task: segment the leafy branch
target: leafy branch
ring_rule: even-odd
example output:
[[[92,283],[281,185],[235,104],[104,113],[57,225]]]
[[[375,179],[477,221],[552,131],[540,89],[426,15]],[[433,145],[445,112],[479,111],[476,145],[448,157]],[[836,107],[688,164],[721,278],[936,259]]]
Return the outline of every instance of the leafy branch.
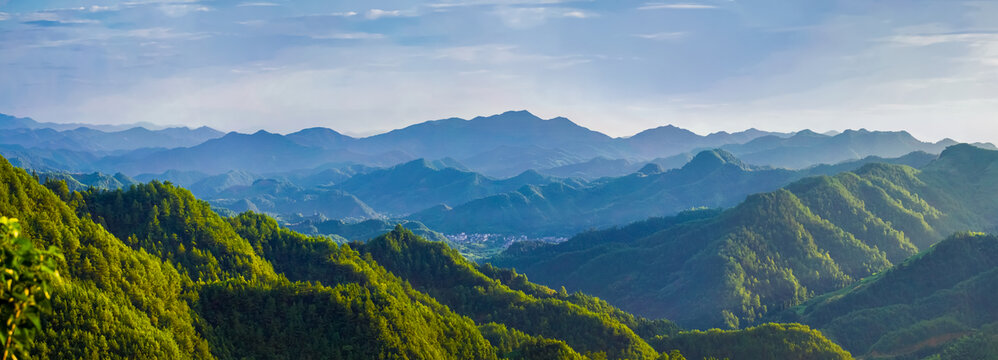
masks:
[[[57,261],[64,258],[58,248],[51,246],[47,249],[36,248],[30,239],[21,236],[20,222],[15,218],[0,217],[0,316],[5,319],[5,328],[0,334],[0,340],[4,345],[3,360],[18,358],[17,354],[23,354],[25,348],[37,331],[41,329],[41,314],[51,309],[52,283],[58,280]]]

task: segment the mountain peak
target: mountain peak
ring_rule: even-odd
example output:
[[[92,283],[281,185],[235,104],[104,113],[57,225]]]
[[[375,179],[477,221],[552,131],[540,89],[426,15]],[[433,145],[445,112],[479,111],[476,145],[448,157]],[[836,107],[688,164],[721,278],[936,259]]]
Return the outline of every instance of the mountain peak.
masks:
[[[517,120],[522,121],[543,120],[540,118],[526,110],[517,110],[515,111],[507,111],[500,114],[493,115],[485,117],[479,116],[472,119],[469,121],[512,121]]]
[[[538,118],[538,117],[526,110],[512,110],[501,113],[499,116],[525,116]]]
[[[514,179],[528,183],[539,183],[543,181],[546,177],[533,169],[528,169],[510,179]]]
[[[664,170],[662,166],[656,163],[648,163],[636,172],[638,173],[646,175],[656,174],[664,172]]]
[[[963,143],[947,147],[939,156],[936,160],[929,164],[926,168],[931,168],[937,170],[944,170],[955,174],[981,176],[990,173],[989,169],[998,161],[998,151],[983,149],[973,145]]]
[[[400,164],[395,166],[395,168],[400,169],[427,169],[438,170],[430,161],[424,158],[419,158],[414,160]]]
[[[801,130],[794,134],[794,136],[824,136],[809,129],[803,129],[805,130]],[[852,130],[850,130],[845,131],[848,132]]]
[[[751,168],[733,155],[733,154],[721,149],[704,150],[699,153],[681,169],[686,170],[708,171],[716,169],[726,165],[732,165],[744,169]]]

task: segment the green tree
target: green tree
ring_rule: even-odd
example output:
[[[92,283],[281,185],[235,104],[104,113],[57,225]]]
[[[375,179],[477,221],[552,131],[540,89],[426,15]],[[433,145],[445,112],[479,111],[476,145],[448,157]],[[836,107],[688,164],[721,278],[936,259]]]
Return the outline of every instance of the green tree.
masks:
[[[59,275],[56,269],[57,259],[63,259],[59,249],[52,246],[45,250],[34,247],[30,239],[21,236],[19,223],[15,218],[0,217],[0,285],[0,314],[5,320],[5,327],[0,337],[4,345],[3,360],[10,358],[17,359],[17,353],[24,353],[24,348],[34,335],[36,331],[41,329],[40,315],[49,310],[52,290],[51,282],[58,279]]]

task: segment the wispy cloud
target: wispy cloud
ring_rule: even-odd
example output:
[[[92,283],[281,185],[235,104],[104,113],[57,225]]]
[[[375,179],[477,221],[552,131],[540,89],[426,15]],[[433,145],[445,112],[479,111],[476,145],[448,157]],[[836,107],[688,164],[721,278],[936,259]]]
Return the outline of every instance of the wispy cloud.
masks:
[[[375,9],[371,9],[366,12],[365,16],[367,19],[374,20],[387,17],[412,17],[417,15],[415,11],[391,10]]]
[[[43,11],[26,14],[20,17],[20,20],[25,24],[44,27],[68,26],[86,24],[96,24],[100,22],[90,19],[85,19],[73,18],[65,16],[60,12],[54,11]]]
[[[909,46],[926,46],[944,43],[975,43],[977,44],[998,42],[998,32],[963,32],[959,33],[921,34],[912,34],[892,36],[884,40],[900,45]]]
[[[10,15],[9,14],[4,12],[0,12],[0,21],[8,20],[10,17]]]
[[[647,3],[637,8],[640,10],[651,10],[668,9],[687,10],[710,9],[715,9],[719,7],[713,5],[693,3]]]
[[[571,10],[563,13],[562,15],[563,17],[583,19],[589,18],[596,17],[596,14],[579,10]]]
[[[201,12],[207,12],[212,10],[212,8],[203,5],[191,4],[174,4],[161,4],[158,8],[163,14],[169,17],[182,17],[192,13]]]
[[[491,65],[506,66],[516,64],[540,68],[561,69],[581,64],[592,62],[593,58],[579,55],[549,55],[529,52],[514,45],[502,44],[485,44],[487,45],[463,46],[451,47],[437,50],[430,58],[437,59],[442,59],[477,65]]]
[[[644,39],[661,41],[672,40],[678,40],[683,38],[687,36],[687,32],[658,32],[660,33],[640,34],[634,34],[631,36]]]
[[[528,28],[540,25],[552,18],[565,18],[584,19],[597,17],[596,13],[573,9],[550,7],[516,7],[504,6],[498,8],[493,11],[502,21],[507,27],[521,29]]]
[[[179,32],[169,28],[158,27],[156,28],[147,28],[130,30],[120,35],[122,37],[129,37],[150,40],[164,40],[173,39],[194,40],[207,38],[211,35],[207,33]]]

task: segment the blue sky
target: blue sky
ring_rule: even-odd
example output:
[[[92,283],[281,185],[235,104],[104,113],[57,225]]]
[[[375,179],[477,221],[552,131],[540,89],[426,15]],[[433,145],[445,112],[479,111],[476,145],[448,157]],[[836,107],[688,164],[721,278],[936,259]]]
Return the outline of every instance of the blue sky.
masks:
[[[512,109],[527,109],[543,117],[565,116],[585,126],[616,136],[627,136],[646,128],[672,124],[703,133],[752,127],[774,130],[869,128],[889,130],[906,129],[922,139],[949,137],[966,141],[998,141],[998,1],[734,0],[656,1],[467,0],[409,1],[216,1],[178,0],[115,2],[110,1],[0,0],[0,112],[57,122],[123,123],[145,121],[163,124],[206,125],[225,130],[267,130],[283,132],[321,125],[350,134],[368,134],[431,119],[488,115]]]

